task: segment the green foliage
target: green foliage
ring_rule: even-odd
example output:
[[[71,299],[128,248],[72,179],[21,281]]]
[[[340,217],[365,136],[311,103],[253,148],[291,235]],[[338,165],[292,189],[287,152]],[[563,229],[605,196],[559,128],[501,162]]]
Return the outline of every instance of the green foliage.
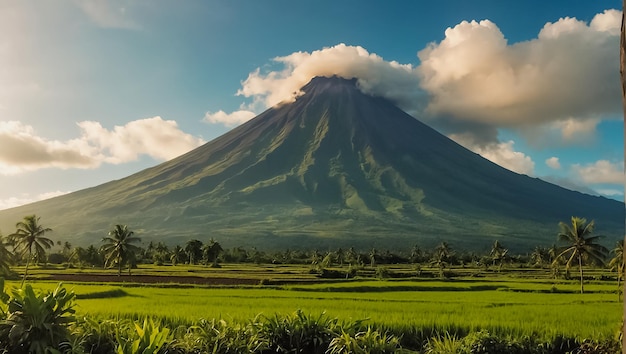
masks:
[[[555,262],[562,258],[566,260],[566,270],[567,272],[575,261],[578,265],[580,274],[580,292],[584,293],[584,286],[583,265],[591,263],[598,264],[603,264],[604,260],[609,252],[607,248],[597,243],[598,239],[604,236],[592,236],[595,225],[593,220],[588,223],[586,219],[578,217],[571,217],[571,226],[565,223],[561,222],[559,224],[561,231],[558,235],[559,239],[568,244],[561,249],[560,254],[556,257]]]
[[[85,317],[82,319],[77,321],[71,326],[72,330],[72,336],[87,353],[94,354],[109,354],[115,352],[116,344],[116,332],[120,326],[120,322],[113,320],[97,320],[89,317]]]
[[[161,328],[159,324],[146,317],[141,325],[133,320],[131,328],[119,327],[116,333],[116,339],[117,343],[116,354],[149,354],[164,353],[164,346],[173,340],[170,335],[170,329],[165,327]]]
[[[171,346],[176,351],[186,353],[215,353],[228,354],[251,353],[258,353],[262,352],[268,348],[267,339],[262,336],[259,331],[261,325],[258,316],[253,319],[243,324],[234,322],[230,323],[224,320],[213,319],[209,321],[204,319],[192,326],[180,326],[174,333],[175,340]]]
[[[376,269],[376,277],[379,279],[385,279],[390,277],[391,276],[391,272],[388,267],[380,266],[379,265]]]
[[[388,335],[387,333],[382,334],[368,326],[366,331],[359,332],[352,336],[344,331],[332,340],[326,353],[331,354],[346,354],[350,353],[355,354],[384,354],[397,352],[400,347],[400,342],[398,338],[392,335]]]
[[[274,352],[281,353],[324,353],[328,347],[332,339],[340,328],[338,319],[328,317],[324,312],[318,316],[306,315],[302,310],[298,310],[292,314],[284,316],[278,315],[266,318],[260,329],[261,334],[267,339],[269,348]]]
[[[43,227],[39,222],[40,217],[34,215],[24,216],[22,221],[16,223],[16,232],[10,235],[9,238],[16,246],[16,251],[22,255],[28,257],[26,266],[21,285],[23,285],[28,273],[28,269],[31,261],[34,258],[39,261],[45,258],[45,250],[50,248],[54,245],[53,241],[43,236],[52,231],[52,229]]]
[[[140,242],[140,238],[134,236],[134,232],[128,229],[127,225],[121,225],[117,224],[108,234],[108,237],[103,238],[104,245],[102,247],[102,251],[105,255],[105,266],[116,264],[118,268],[118,275],[121,275],[121,270],[124,264],[128,264],[129,274],[135,260],[136,255],[139,251],[139,247],[132,244],[135,243]]]
[[[462,345],[462,341],[456,337],[446,332],[444,336],[436,336],[429,339],[426,345],[425,352],[427,354],[456,354],[461,353]]]
[[[54,353],[63,342],[67,342],[69,338],[69,332],[67,327],[74,319],[73,301],[75,296],[73,292],[67,292],[60,283],[53,292],[36,294],[31,285],[27,284],[24,289],[14,289],[10,298],[7,303],[6,317],[0,323],[0,341],[2,348],[12,353]]]

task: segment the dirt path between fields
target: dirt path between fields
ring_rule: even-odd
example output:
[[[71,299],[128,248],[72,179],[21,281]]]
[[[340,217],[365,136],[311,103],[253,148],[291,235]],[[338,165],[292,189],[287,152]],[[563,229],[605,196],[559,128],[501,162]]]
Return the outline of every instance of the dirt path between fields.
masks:
[[[83,282],[106,283],[129,283],[152,284],[182,284],[205,285],[259,285],[259,279],[234,278],[220,277],[213,278],[193,276],[169,276],[147,275],[121,275],[121,276],[106,274],[55,274],[42,279],[67,282]]]

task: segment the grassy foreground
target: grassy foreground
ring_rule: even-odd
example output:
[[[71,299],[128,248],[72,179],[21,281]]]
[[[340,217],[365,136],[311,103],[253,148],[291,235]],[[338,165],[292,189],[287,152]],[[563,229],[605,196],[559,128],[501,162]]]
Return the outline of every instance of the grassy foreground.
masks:
[[[593,282],[587,285],[587,294],[578,294],[576,282],[561,281],[558,285],[547,281],[503,277],[489,279],[419,280],[350,280],[325,283],[273,286],[232,287],[228,288],[181,285],[166,285],[65,283],[65,287],[76,292],[77,314],[108,318],[140,318],[148,316],[176,323],[215,318],[233,321],[244,321],[257,315],[288,314],[298,310],[312,314],[325,312],[330,316],[348,320],[361,320],[396,331],[403,332],[411,328],[470,331],[484,329],[503,335],[526,336],[549,339],[559,335],[598,339],[613,338],[621,326],[621,305],[615,293],[615,285],[609,282]],[[57,282],[35,281],[34,288],[53,290]]]
[[[120,343],[139,340],[136,333],[152,333],[162,337],[163,342],[178,345],[173,353],[198,353],[203,352],[230,353],[309,352],[288,350],[280,346],[314,345],[317,353],[358,353],[348,347],[375,345],[388,348],[379,352],[394,352],[402,346],[402,352],[437,353],[494,353],[507,352],[530,353],[616,353],[622,314],[622,302],[618,300],[615,283],[601,270],[591,271],[585,286],[586,292],[580,295],[577,280],[551,279],[539,270],[508,269],[502,272],[480,272],[472,268],[455,269],[453,279],[438,279],[423,275],[435,270],[427,268],[421,270],[422,276],[380,279],[371,278],[378,272],[364,268],[355,279],[318,279],[306,265],[273,266],[225,265],[219,269],[197,266],[169,267],[142,265],[129,276],[113,277],[124,282],[109,283],[89,281],[111,272],[94,269],[65,269],[52,267],[35,269],[28,283],[37,292],[49,292],[58,287],[58,281],[45,279],[52,275],[81,275],[81,281],[65,281],[63,287],[74,294],[75,325],[70,326],[83,343],[96,340],[114,347]],[[183,284],[182,279],[191,275],[202,277],[254,281],[254,285],[205,285]],[[172,277],[169,282],[148,284],[139,281],[155,275]],[[415,272],[408,267],[391,267],[383,273],[410,275]],[[19,288],[19,281],[7,281],[5,289]],[[471,350],[488,344],[493,346],[482,351]],[[581,351],[584,345],[601,349]],[[198,341],[203,341],[202,349],[197,349]]]

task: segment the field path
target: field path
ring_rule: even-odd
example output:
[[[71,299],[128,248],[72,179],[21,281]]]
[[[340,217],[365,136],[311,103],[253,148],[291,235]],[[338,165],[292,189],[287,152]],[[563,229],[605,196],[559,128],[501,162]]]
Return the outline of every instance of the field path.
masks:
[[[120,276],[107,274],[55,274],[40,279],[68,282],[83,282],[106,283],[114,283],[118,282],[123,283],[161,284],[183,284],[206,285],[259,285],[259,279],[219,277],[182,276],[137,275],[124,275]]]

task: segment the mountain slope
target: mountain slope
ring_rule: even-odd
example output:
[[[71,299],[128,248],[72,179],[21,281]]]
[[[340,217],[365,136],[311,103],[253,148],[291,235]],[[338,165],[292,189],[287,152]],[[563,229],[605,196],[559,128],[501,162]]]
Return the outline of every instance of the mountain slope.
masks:
[[[356,87],[356,81],[334,77],[314,79],[301,90],[306,93],[294,102],[271,108],[247,123],[186,154],[118,181],[26,206],[0,212],[0,227],[5,230],[27,213],[36,213],[62,237],[80,243],[97,242],[113,223],[124,223],[142,232],[144,237],[182,243],[189,238],[216,238],[226,245],[254,245],[264,247],[348,246],[369,247],[374,245],[401,246],[416,243],[431,243],[444,239],[476,247],[477,243],[489,243],[496,237],[518,247],[554,243],[558,221],[567,221],[573,215],[595,219],[599,230],[617,238],[623,234],[624,204],[604,198],[573,192],[537,179],[513,173],[469,151],[410,116],[385,99],[365,95]]]

